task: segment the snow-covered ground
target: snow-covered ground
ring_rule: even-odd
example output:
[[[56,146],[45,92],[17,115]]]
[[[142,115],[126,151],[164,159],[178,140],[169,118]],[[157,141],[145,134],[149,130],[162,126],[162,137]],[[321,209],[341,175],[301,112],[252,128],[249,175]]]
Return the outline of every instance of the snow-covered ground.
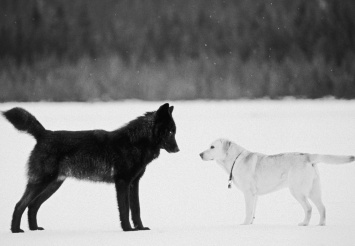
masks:
[[[45,227],[45,231],[28,231],[26,211],[21,222],[25,234],[11,234],[9,229],[13,208],[22,195],[26,183],[25,164],[35,141],[31,136],[17,132],[4,118],[0,116],[0,245],[198,245],[355,245],[355,163],[337,166],[321,164],[320,168],[324,202],[327,209],[327,227],[317,227],[319,216],[315,207],[310,227],[300,227],[296,226],[303,218],[303,210],[286,189],[259,198],[255,221],[253,226],[240,226],[244,218],[244,198],[236,188],[227,189],[228,176],[213,162],[203,162],[198,154],[209,146],[210,142],[219,137],[226,137],[250,150],[270,154],[295,151],[317,153],[355,155],[355,101],[320,100],[316,101],[269,101],[253,101],[206,102],[173,102],[175,109],[173,114],[177,125],[177,141],[181,151],[176,154],[169,154],[163,151],[158,159],[150,164],[141,182],[141,200],[142,218],[144,225],[150,227],[152,231],[124,232],[120,229],[114,187],[111,185],[72,180],[67,180],[57,193],[41,207],[38,217],[39,225]],[[24,107],[36,116],[47,129],[60,130],[115,129],[144,112],[156,110],[161,103],[153,102],[127,101],[110,103],[10,103],[0,104],[0,110],[6,110],[16,106]]]

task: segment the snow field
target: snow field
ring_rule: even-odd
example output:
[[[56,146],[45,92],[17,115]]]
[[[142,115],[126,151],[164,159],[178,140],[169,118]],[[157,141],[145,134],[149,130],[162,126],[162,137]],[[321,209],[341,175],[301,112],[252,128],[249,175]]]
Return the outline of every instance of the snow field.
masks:
[[[176,138],[181,151],[176,154],[169,154],[162,150],[160,157],[149,165],[141,183],[140,194],[143,225],[150,227],[151,231],[125,233],[120,229],[114,186],[68,179],[58,191],[41,207],[38,217],[39,225],[47,230],[40,232],[28,232],[26,211],[21,222],[25,234],[11,234],[9,230],[13,208],[22,195],[26,183],[25,164],[35,142],[32,137],[18,132],[4,118],[0,119],[0,245],[97,245],[287,245],[355,245],[355,163],[338,166],[319,164],[324,202],[327,209],[327,227],[317,227],[319,216],[314,205],[310,227],[297,227],[298,222],[303,219],[303,210],[287,189],[260,197],[257,205],[256,218],[253,226],[240,226],[244,219],[244,196],[235,188],[227,189],[228,177],[214,162],[203,162],[198,155],[216,138],[225,137],[252,151],[273,154],[296,151],[313,153],[355,155],[355,101],[319,100],[315,101],[301,100],[272,101],[259,100],[255,101],[221,101],[171,102],[175,107],[173,114],[177,127]],[[113,130],[147,111],[156,110],[163,102],[127,101],[108,103],[0,103],[0,110],[6,110],[18,105],[28,110],[49,130],[81,130],[98,129]]]

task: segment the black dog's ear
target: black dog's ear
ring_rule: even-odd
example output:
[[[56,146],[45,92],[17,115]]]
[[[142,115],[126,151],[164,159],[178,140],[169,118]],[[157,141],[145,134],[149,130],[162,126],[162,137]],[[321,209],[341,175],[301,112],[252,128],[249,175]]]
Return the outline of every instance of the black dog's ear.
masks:
[[[175,106],[171,106],[170,105],[169,110],[170,115],[172,115],[172,114],[174,107]]]
[[[165,116],[170,113],[169,105],[170,104],[166,103],[162,105],[162,107],[161,105],[157,111],[157,118],[160,118]]]

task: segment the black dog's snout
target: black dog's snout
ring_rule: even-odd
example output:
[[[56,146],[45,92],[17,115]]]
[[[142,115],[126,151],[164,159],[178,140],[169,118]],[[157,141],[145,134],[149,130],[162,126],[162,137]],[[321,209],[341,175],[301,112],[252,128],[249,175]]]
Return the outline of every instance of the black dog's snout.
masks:
[[[203,159],[203,153],[201,153],[199,154],[202,159]]]

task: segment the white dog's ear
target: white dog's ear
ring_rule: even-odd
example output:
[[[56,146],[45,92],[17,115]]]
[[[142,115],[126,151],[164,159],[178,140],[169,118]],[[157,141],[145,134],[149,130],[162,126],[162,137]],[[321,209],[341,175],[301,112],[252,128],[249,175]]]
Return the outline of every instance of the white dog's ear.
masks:
[[[228,151],[231,145],[231,141],[226,140],[224,143],[223,148],[223,150],[226,152],[224,153],[228,153]]]

